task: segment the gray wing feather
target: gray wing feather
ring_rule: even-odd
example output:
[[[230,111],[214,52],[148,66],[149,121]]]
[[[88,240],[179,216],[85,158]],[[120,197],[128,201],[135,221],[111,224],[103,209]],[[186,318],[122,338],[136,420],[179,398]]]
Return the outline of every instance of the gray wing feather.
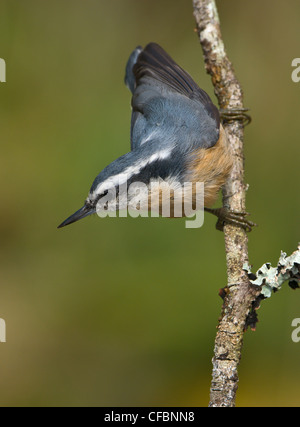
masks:
[[[132,92],[131,149],[135,150],[154,138],[164,141],[168,140],[170,144],[177,145],[184,153],[198,147],[208,148],[214,146],[218,139],[220,122],[218,109],[213,104],[206,92],[199,88],[190,75],[175,63],[172,59],[161,47],[154,43],[150,43],[145,49],[138,47],[131,55],[127,64],[125,82]]]
[[[135,76],[133,72],[133,68],[137,61],[138,56],[139,56],[142,51],[143,50],[141,46],[138,46],[132,53],[129,58],[126,66],[125,79],[125,83],[132,93],[134,92],[136,82],[135,80]]]

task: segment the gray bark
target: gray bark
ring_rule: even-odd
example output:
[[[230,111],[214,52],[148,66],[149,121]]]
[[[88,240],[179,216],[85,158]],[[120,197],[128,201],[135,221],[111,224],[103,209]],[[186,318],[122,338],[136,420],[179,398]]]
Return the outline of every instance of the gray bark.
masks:
[[[243,268],[244,264],[248,263],[248,236],[244,229],[230,225],[225,225],[224,232],[228,279],[226,295],[224,301],[221,318],[218,326],[214,352],[212,380],[210,394],[210,407],[234,407],[238,385],[238,367],[241,356],[245,323],[253,302],[260,293],[260,288],[250,283],[247,273]],[[222,38],[217,8],[214,0],[193,0],[194,11],[200,43],[202,47],[206,69],[211,76],[215,91],[220,107],[224,109],[243,109],[243,94],[240,84],[235,75],[232,65],[227,56]],[[244,131],[242,122],[235,120],[224,125],[235,159],[235,163],[230,177],[223,191],[223,204],[228,209],[241,212],[245,211],[245,203],[246,187],[244,183],[244,166],[243,143]]]

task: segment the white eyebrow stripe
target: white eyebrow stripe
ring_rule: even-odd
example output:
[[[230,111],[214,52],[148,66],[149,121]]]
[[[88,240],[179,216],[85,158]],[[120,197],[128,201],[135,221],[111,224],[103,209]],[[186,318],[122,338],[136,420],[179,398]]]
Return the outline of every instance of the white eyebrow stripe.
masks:
[[[112,176],[104,181],[98,185],[94,191],[90,195],[90,197],[93,198],[104,191],[109,190],[117,185],[121,185],[127,182],[132,176],[136,175],[146,166],[158,160],[162,160],[167,159],[171,154],[174,147],[165,149],[153,154],[142,162],[141,161],[137,162],[131,166],[129,166],[121,173]]]

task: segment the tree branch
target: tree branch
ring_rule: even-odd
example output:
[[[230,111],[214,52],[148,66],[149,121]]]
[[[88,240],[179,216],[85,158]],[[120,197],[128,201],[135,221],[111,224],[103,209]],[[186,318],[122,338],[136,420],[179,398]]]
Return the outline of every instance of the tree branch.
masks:
[[[248,263],[248,235],[242,228],[230,225],[225,225],[224,232],[227,267],[228,284],[221,317],[218,327],[215,345],[213,363],[213,375],[210,393],[210,406],[214,407],[219,406],[231,407],[235,406],[236,393],[238,385],[238,366],[240,362],[245,324],[253,302],[261,292],[261,288],[251,284],[246,271],[242,267]],[[203,52],[207,72],[211,75],[215,91],[220,107],[224,109],[243,109],[243,96],[241,87],[235,75],[233,67],[226,54],[220,28],[220,24],[215,0],[193,0],[194,12],[199,37]],[[244,168],[243,139],[244,131],[242,122],[236,120],[224,124],[235,161],[231,175],[223,191],[223,204],[228,209],[241,212],[245,210],[245,201],[246,187],[244,183]]]

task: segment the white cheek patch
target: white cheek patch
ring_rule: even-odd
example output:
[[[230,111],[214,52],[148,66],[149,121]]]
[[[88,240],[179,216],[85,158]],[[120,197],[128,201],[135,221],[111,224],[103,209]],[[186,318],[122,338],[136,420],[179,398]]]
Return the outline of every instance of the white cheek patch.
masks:
[[[158,160],[163,160],[169,158],[172,152],[172,148],[168,148],[157,152],[153,154],[145,160],[137,162],[131,166],[129,166],[120,173],[112,176],[103,182],[99,184],[93,192],[89,196],[89,200],[93,200],[99,195],[105,191],[117,186],[124,184],[135,175],[137,175],[144,168],[148,165]]]

